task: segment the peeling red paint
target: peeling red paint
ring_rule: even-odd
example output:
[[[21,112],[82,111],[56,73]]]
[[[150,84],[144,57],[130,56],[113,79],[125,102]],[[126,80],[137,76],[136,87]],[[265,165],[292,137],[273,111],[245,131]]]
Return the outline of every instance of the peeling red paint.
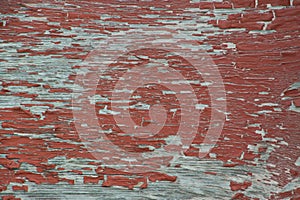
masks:
[[[15,185],[16,186],[12,186],[12,189],[15,191],[23,191],[28,192],[28,186],[24,185],[23,186],[19,186]]]
[[[65,182],[71,185],[78,184],[71,178],[65,178],[59,173],[65,171],[83,177],[83,184],[98,184],[105,187],[120,186],[131,189],[136,188],[147,188],[149,183],[162,181],[177,182],[177,176],[156,172],[141,174],[133,174],[102,166],[82,145],[74,124],[71,101],[66,97],[74,92],[70,86],[76,78],[76,71],[83,68],[74,61],[84,60],[92,48],[90,44],[84,42],[83,33],[74,31],[78,27],[86,34],[110,34],[131,30],[130,25],[164,26],[168,25],[177,26],[175,20],[192,20],[194,17],[189,9],[199,9],[196,13],[208,21],[203,23],[213,26],[212,30],[197,30],[193,33],[199,45],[208,45],[207,50],[220,69],[227,93],[228,117],[218,143],[210,152],[216,156],[207,155],[205,159],[222,161],[222,168],[231,169],[244,166],[249,167],[265,163],[267,172],[272,175],[269,181],[275,181],[279,188],[283,188],[299,178],[299,167],[296,163],[299,156],[299,113],[289,109],[292,105],[300,107],[299,88],[287,89],[294,83],[299,82],[300,68],[298,55],[300,51],[299,24],[300,1],[278,0],[238,0],[199,2],[185,1],[132,1],[128,2],[114,1],[75,1],[65,2],[49,0],[45,1],[21,0],[13,1],[0,1],[0,37],[2,45],[19,44],[10,48],[5,46],[0,52],[0,63],[5,75],[1,75],[0,95],[5,103],[0,109],[0,166],[0,190],[3,199],[20,199],[12,195],[6,195],[8,185],[18,183],[23,185],[12,185],[12,190],[17,194],[21,192],[30,193],[30,185],[25,185],[27,181],[37,184],[54,184]],[[170,134],[176,133],[180,119],[180,111],[173,117],[172,113],[168,113],[168,123],[173,125],[163,129],[157,137],[145,140],[133,138],[129,136],[112,134],[108,137],[117,145],[134,152],[150,152],[149,148],[141,147],[147,145],[157,148],[166,144],[165,138]],[[114,66],[131,68],[147,63],[151,59],[168,58],[170,66],[176,66],[185,77],[202,80],[192,71],[182,67],[188,63],[175,56],[167,56],[166,52],[143,50],[131,54],[149,56],[149,59],[140,59],[137,64],[120,65],[127,60],[126,56],[121,57]],[[167,88],[155,86],[147,88],[140,88],[135,94],[142,94],[143,100],[152,105],[157,99],[161,99],[167,109],[179,109],[180,106],[174,95],[161,95],[160,91]],[[255,182],[227,180],[232,191],[236,192],[231,199],[254,199],[246,192],[255,186]],[[63,156],[66,160],[75,159],[90,159],[96,162],[88,162],[89,167],[81,167],[70,170],[59,164],[51,164],[50,160]],[[211,108],[207,107],[202,112],[200,121],[199,134],[193,141],[193,145],[201,144],[207,130]],[[285,192],[275,191],[267,196],[271,199],[300,199],[299,187]],[[61,76],[62,63],[48,63],[45,68],[47,73],[40,71],[39,61],[47,62],[49,59],[65,59],[64,63],[71,63],[67,70],[66,76]],[[98,114],[99,124],[108,129],[119,131],[112,116]],[[201,103],[209,105],[209,94],[207,88],[193,84]],[[148,112],[131,109],[133,120],[138,124],[151,119]],[[113,81],[99,81],[97,95],[109,95],[108,89],[113,86]],[[184,155],[190,157],[197,157],[200,149],[192,145]],[[36,167],[36,172],[23,170],[22,163]],[[96,103],[97,112],[106,105],[110,108],[108,103]],[[220,175],[219,171],[207,171],[203,174],[216,176]],[[119,71],[108,75],[121,76],[123,72]],[[101,26],[97,23],[97,19],[108,23]],[[11,100],[7,97],[21,98],[20,103],[15,100]],[[103,37],[95,36],[94,41],[102,41]],[[218,18],[216,10],[223,12],[222,17]],[[110,23],[126,23],[121,26],[110,25]],[[226,10],[235,10],[233,14],[226,14]],[[249,172],[246,177],[251,178],[255,172]],[[85,175],[85,171],[94,172],[94,175]],[[18,13],[25,13],[25,17],[17,17]],[[10,80],[10,76],[16,77],[21,80]],[[26,16],[34,18],[26,22]],[[63,85],[57,85],[63,78]],[[167,165],[168,160],[159,163]],[[44,110],[34,110],[42,106]],[[182,169],[179,163],[175,168]],[[10,103],[16,105],[4,107]],[[28,75],[31,79],[22,78]],[[184,25],[180,30],[184,33]],[[22,63],[25,58],[29,62]],[[145,15],[155,15],[149,18]],[[225,53],[218,54],[217,50]],[[263,161],[265,155],[269,156]]]
[[[2,196],[2,200],[21,200],[21,198],[16,198],[15,196],[11,195],[4,195],[6,196]]]
[[[250,185],[251,187],[252,183],[247,181],[243,182],[244,183],[240,183],[233,181],[231,181],[230,184],[231,190],[233,191],[242,190],[246,190]]]
[[[100,180],[104,180],[104,176],[93,177],[85,176],[84,177],[84,183],[87,183],[98,184]]]
[[[132,189],[140,183],[142,183],[140,187],[142,188],[146,188],[147,187],[147,183],[145,178],[128,178],[121,176],[108,176],[106,180],[105,179],[102,185],[102,186],[107,187],[115,185],[116,186],[121,186],[125,187],[129,189]]]

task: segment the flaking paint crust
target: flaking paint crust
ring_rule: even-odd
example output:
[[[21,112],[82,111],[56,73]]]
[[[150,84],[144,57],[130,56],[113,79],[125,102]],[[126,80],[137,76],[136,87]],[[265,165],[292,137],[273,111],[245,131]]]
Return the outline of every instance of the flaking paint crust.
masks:
[[[299,181],[300,103],[300,62],[299,57],[300,47],[299,28],[300,0],[270,0],[186,1],[117,1],[95,0],[91,1],[21,0],[12,1],[5,0],[0,2],[0,179],[0,196],[4,199],[121,199],[264,199],[300,199]],[[190,83],[200,97],[199,102],[201,113],[199,133],[184,156],[163,170],[137,174],[120,171],[116,167],[106,166],[89,153],[77,134],[72,109],[72,95],[78,86],[74,84],[77,74],[85,70],[81,63],[99,43],[115,33],[125,33],[131,29],[142,30],[149,26],[154,27],[165,27],[175,33],[197,42],[201,48],[209,54],[217,66],[222,76],[226,92],[227,107],[225,124],[217,144],[204,159],[198,160],[199,146],[205,136],[211,111],[210,98],[205,82],[184,68],[187,64],[175,57],[166,58],[170,64],[180,69],[189,77],[200,81]],[[167,109],[172,110],[167,116],[169,126],[164,127],[163,134],[173,134],[178,128],[180,106],[171,92],[159,85],[138,89],[134,95],[137,99],[131,111],[132,118],[137,124],[146,123],[149,119],[148,108],[158,99]],[[99,124],[113,131],[117,129],[107,101],[107,89],[114,77],[111,73],[97,86],[97,97],[94,102],[98,113]],[[112,135],[110,139],[119,145],[131,143],[130,150],[137,152],[147,152],[166,143],[164,135],[158,139],[138,141],[126,136],[116,138]],[[116,63],[116,67],[131,67],[154,58],[158,62],[167,57],[156,51],[137,51],[132,53],[136,60],[122,58],[126,65]],[[136,103],[145,100],[144,104]]]

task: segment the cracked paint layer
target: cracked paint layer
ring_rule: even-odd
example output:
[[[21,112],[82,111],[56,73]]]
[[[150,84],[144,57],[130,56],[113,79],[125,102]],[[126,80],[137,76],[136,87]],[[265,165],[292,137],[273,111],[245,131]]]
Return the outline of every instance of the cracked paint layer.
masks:
[[[300,48],[299,28],[300,0],[256,0],[200,1],[196,0],[168,1],[117,1],[95,0],[91,1],[25,0],[5,0],[0,2],[0,179],[0,196],[4,199],[78,199],[82,198],[97,199],[201,199],[209,198],[228,199],[300,199],[299,179],[300,158],[300,126],[298,122],[300,117],[300,62],[299,58]],[[115,33],[125,33],[130,30],[143,30],[148,27],[162,27],[186,39],[196,41],[200,48],[208,52],[221,73],[225,87],[227,104],[226,119],[222,133],[216,145],[204,159],[198,159],[199,149],[207,130],[211,112],[210,96],[206,86],[210,85],[187,69],[187,63],[180,58],[157,51],[148,50],[132,52],[130,56],[121,58],[114,66],[121,69],[114,74],[106,74],[99,82],[96,95],[89,100],[97,109],[99,125],[106,128],[111,139],[118,145],[130,144],[127,148],[135,152],[148,152],[166,143],[169,136],[176,133],[180,119],[180,106],[171,90],[158,85],[149,85],[133,92],[130,112],[133,120],[137,124],[146,126],[149,121],[149,107],[159,100],[169,111],[167,115],[167,123],[159,137],[136,141],[129,136],[114,137],[113,131],[119,131],[112,116],[118,114],[110,110],[109,89],[117,76],[121,74],[122,68],[129,68],[153,60],[173,66],[190,78],[189,83],[199,95],[199,103],[196,108],[201,112],[199,133],[183,156],[163,170],[144,173],[130,173],[119,170],[116,166],[106,166],[92,156],[78,136],[74,122],[72,102],[73,91],[79,86],[75,84],[76,75],[85,72],[82,62],[97,45]]]

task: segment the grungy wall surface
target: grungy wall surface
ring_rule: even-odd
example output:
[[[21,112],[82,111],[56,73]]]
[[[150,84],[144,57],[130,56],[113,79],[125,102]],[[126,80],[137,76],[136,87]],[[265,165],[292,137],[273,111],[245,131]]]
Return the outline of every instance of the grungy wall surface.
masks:
[[[212,1],[192,0],[159,1],[149,0],[108,1],[104,0],[0,0],[0,196],[4,199],[293,199],[300,199],[299,175],[300,163],[300,1],[296,0],[219,0]]]

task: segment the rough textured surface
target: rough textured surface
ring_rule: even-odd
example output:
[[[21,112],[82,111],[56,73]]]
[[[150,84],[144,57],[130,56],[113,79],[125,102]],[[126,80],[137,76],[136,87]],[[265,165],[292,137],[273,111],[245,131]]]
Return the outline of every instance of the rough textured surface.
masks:
[[[205,199],[300,199],[299,179],[300,159],[300,127],[299,123],[300,115],[300,0],[246,0],[214,1],[185,0],[177,1],[117,1],[95,0],[90,1],[70,0],[66,1],[54,0],[1,0],[0,5],[0,68],[0,194],[4,199]],[[104,41],[112,35],[127,32],[133,29],[143,30],[149,27],[165,28],[170,32],[197,42],[200,48],[206,51],[217,65],[225,85],[227,108],[224,127],[216,145],[205,158],[198,159],[199,145],[204,139],[209,121],[211,109],[209,94],[202,79],[185,68],[188,64],[178,57],[168,57],[162,52],[148,50],[131,52],[138,59],[129,61],[123,56],[114,67],[127,68],[153,60],[157,62],[167,62],[191,79],[201,81],[191,83],[199,98],[201,113],[199,132],[186,154],[160,171],[134,174],[118,170],[114,167],[105,166],[86,149],[79,137],[75,127],[72,109],[72,91],[77,87],[75,83],[76,75],[84,70],[82,62],[97,46],[99,42]],[[179,119],[169,112],[167,118],[172,127],[165,127],[162,135],[159,140],[137,141],[125,136],[115,138],[111,135],[111,140],[120,146],[130,143],[129,149],[136,152],[146,152],[165,144],[167,136],[174,134],[178,128]],[[118,131],[113,120],[106,97],[109,97],[109,88],[123,71],[119,70],[112,79],[101,79],[97,88],[98,101],[94,103],[98,114],[99,124],[109,130]],[[161,99],[161,103],[169,110],[179,109],[180,106],[172,93],[163,93],[167,89],[156,85],[136,90],[136,96],[141,95],[146,105],[152,105],[153,101]],[[147,109],[131,109],[132,118],[138,125],[149,118]],[[132,104],[144,107],[137,100]]]

